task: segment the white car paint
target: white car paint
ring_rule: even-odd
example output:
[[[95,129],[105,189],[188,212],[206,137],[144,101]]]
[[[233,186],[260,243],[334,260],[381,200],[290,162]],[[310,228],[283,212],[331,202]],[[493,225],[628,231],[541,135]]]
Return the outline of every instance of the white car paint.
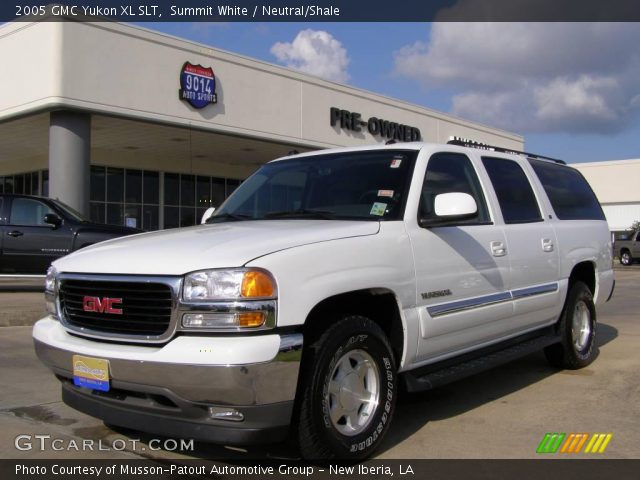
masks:
[[[344,238],[374,235],[379,231],[379,224],[374,222],[307,220],[264,220],[260,221],[238,221],[153,232],[128,237],[128,241],[108,241],[80,250],[52,264],[61,272],[119,274],[180,275],[193,271],[211,268],[239,267],[256,258],[275,252],[309,244]]]
[[[276,355],[280,346],[280,335],[262,335],[249,338],[239,337],[222,337],[180,336],[163,346],[150,346],[97,342],[68,334],[58,320],[45,319],[40,321],[34,326],[33,335],[35,339],[48,345],[82,355],[105,358],[189,365],[239,365],[271,361]]]

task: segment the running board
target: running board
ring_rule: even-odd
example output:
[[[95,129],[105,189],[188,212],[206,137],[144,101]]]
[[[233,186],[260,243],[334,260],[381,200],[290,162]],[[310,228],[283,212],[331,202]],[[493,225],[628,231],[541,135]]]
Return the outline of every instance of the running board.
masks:
[[[490,369],[535,352],[560,341],[560,337],[556,333],[553,326],[518,337],[450,359],[425,366],[402,374],[408,392],[415,392],[429,390],[480,372]]]

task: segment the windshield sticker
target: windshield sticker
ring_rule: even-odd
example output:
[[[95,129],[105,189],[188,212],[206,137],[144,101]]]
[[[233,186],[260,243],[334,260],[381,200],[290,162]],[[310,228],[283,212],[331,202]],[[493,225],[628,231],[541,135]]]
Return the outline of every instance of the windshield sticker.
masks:
[[[370,215],[383,216],[385,213],[387,205],[386,203],[376,202],[375,202],[372,207],[370,213]]]
[[[392,198],[394,194],[394,190],[378,190],[377,196],[380,197],[387,197]]]
[[[391,160],[390,168],[398,168],[401,166],[402,160],[403,159],[396,159],[398,158]]]

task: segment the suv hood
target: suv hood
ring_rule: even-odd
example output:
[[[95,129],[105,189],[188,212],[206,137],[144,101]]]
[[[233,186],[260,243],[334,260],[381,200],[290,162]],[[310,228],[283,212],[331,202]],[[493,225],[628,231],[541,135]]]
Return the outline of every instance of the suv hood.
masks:
[[[118,274],[179,275],[197,270],[213,268],[239,267],[256,258],[278,251],[309,244],[351,237],[373,235],[379,232],[379,222],[369,221],[295,220],[237,221],[154,232],[109,240],[75,252],[53,263],[59,272]]]

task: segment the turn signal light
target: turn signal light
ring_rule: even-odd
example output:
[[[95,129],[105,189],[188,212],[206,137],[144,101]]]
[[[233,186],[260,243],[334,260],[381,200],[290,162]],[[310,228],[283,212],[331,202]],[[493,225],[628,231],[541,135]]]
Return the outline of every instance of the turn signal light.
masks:
[[[241,313],[237,314],[238,324],[241,327],[259,327],[263,325],[265,320],[264,312],[248,312],[246,313]]]
[[[269,275],[261,271],[252,270],[244,273],[241,289],[241,296],[245,298],[265,298],[274,297],[276,291],[274,282]]]

